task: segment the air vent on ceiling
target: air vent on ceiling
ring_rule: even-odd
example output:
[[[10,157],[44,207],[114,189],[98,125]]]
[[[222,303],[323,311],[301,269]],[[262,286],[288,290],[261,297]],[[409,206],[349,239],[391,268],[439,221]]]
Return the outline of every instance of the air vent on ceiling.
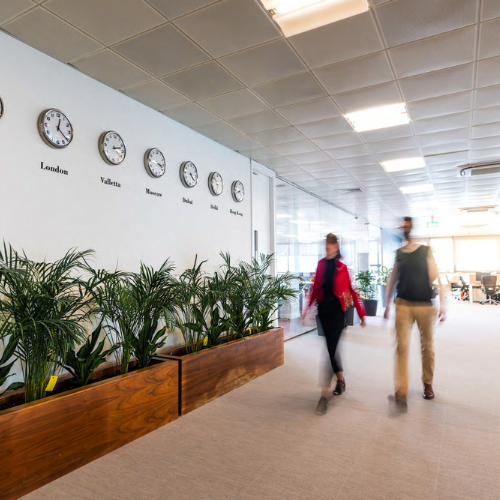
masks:
[[[489,163],[475,164],[464,166],[460,166],[460,171],[459,175],[463,177],[472,177],[484,175],[500,174],[500,163],[496,162],[497,163]]]
[[[339,193],[346,194],[362,192],[362,189],[360,188],[348,188],[344,189],[335,189],[334,191]]]
[[[459,208],[459,211],[463,213],[477,213],[494,211],[497,207],[496,205],[492,206],[487,206],[469,207]]]

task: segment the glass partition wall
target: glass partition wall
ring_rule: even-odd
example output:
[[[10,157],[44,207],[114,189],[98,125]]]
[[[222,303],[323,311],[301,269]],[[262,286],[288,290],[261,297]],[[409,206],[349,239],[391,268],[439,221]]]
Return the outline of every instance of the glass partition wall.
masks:
[[[293,285],[300,293],[299,298],[291,304],[279,308],[279,323],[285,330],[285,339],[296,336],[316,328],[315,313],[310,314],[306,321],[300,320],[307,303],[318,260],[325,256],[325,235],[331,232],[338,236],[343,257],[343,262],[347,265],[353,280],[358,271],[367,270],[377,271],[380,266],[381,253],[380,248],[380,233],[379,229],[356,218],[352,215],[280,179],[276,180],[276,261],[278,273],[290,272],[297,277]]]

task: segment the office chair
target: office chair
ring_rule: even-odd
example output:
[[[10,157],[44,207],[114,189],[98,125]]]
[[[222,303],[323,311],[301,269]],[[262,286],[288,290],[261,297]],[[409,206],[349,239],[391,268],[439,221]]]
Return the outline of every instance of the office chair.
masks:
[[[459,282],[461,286],[461,299],[465,301],[465,300],[469,300],[469,286],[464,280],[462,276],[460,276],[459,281]]]
[[[483,292],[487,298],[485,301],[480,301],[480,304],[489,303],[498,304],[498,302],[492,298],[496,293],[496,287],[497,275],[483,275],[481,279],[482,283],[482,287],[481,288]]]

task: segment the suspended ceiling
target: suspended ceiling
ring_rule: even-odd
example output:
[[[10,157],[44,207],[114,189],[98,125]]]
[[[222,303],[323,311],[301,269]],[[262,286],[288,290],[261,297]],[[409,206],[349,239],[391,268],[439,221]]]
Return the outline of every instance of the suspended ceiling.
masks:
[[[459,234],[492,231],[498,224],[480,228],[463,227],[457,214],[460,207],[498,204],[500,175],[471,179],[458,178],[458,165],[500,159],[500,0],[372,0],[369,12],[285,39],[259,0],[0,0],[0,29],[244,155],[275,170],[278,175],[371,222],[384,227],[393,227],[398,216],[410,214],[447,220],[448,232]],[[343,116],[346,112],[405,101],[412,122],[405,125],[356,134]],[[388,174],[380,165],[380,161],[424,155],[427,165],[425,169]],[[432,182],[433,193],[403,195],[398,187]],[[361,188],[359,193],[345,194],[344,189]]]

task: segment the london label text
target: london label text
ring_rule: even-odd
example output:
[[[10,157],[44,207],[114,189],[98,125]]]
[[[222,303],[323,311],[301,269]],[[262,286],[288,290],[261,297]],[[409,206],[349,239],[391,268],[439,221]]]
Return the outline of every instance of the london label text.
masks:
[[[43,162],[41,162],[41,169],[65,175],[69,175],[68,171],[60,168],[59,166],[55,167],[53,167],[46,165],[45,166]]]

